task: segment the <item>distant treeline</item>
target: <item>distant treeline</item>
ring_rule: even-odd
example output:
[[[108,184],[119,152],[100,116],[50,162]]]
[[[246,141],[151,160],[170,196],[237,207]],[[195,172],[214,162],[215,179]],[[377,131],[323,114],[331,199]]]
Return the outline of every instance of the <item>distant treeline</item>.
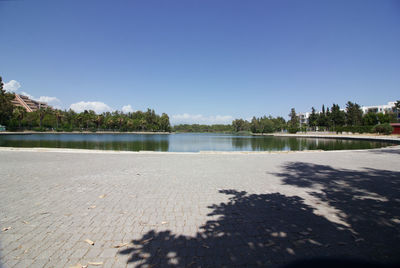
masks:
[[[203,125],[191,124],[178,125],[173,127],[173,131],[184,132],[240,132],[263,133],[284,132],[295,133],[299,131],[332,131],[340,133],[344,132],[363,133],[380,133],[389,134],[393,131],[389,123],[395,122],[399,121],[400,103],[398,100],[393,111],[389,111],[382,113],[369,112],[364,115],[360,105],[349,101],[346,105],[346,109],[341,109],[339,105],[335,104],[325,109],[325,105],[322,105],[322,110],[318,113],[313,106],[308,119],[300,125],[300,119],[294,108],[292,108],[287,122],[283,117],[262,116],[264,117],[254,117],[249,121],[242,119],[234,119],[231,125]]]
[[[183,124],[174,126],[171,130],[178,132],[213,132],[230,133],[234,132],[253,133],[267,133],[278,132],[282,131],[286,129],[286,122],[284,118],[280,117],[274,118],[270,116],[268,117],[264,116],[259,118],[254,117],[250,122],[246,120],[242,119],[236,119],[230,124],[198,125],[200,124]]]
[[[177,132],[232,132],[233,130],[232,125],[217,124],[211,125],[190,124],[179,124],[181,125],[177,125],[173,126],[172,131]]]
[[[10,101],[14,98],[14,94],[5,92],[2,81],[0,76],[0,124],[6,126],[8,130],[29,130],[44,131],[48,130],[65,131],[96,131],[100,130],[119,131],[141,131],[164,132],[169,132],[171,129],[168,115],[164,113],[160,116],[153,110],[149,109],[145,112],[139,111],[131,113],[124,113],[117,111],[98,114],[90,110],[86,110],[78,114],[72,110],[63,110],[47,108],[28,113],[24,108],[13,106]]]
[[[171,129],[168,115],[163,113],[160,117],[153,110],[149,109],[145,112],[139,111],[127,114],[117,111],[98,114],[91,110],[77,113],[72,110],[65,111],[54,109],[42,109],[28,113],[21,107],[14,107],[11,117],[6,125],[9,130],[29,130],[44,131],[48,130],[65,131],[141,131],[164,132],[169,132]]]

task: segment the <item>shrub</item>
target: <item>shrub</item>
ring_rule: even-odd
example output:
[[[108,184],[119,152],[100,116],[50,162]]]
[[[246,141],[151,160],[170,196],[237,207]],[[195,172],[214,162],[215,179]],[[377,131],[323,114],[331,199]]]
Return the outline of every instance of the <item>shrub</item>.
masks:
[[[384,124],[379,124],[374,126],[373,131],[374,132],[376,133],[388,135],[392,133],[393,132],[393,128],[390,124],[386,123]]]
[[[288,130],[289,133],[293,134],[297,133],[298,129],[297,127],[289,127]]]
[[[357,133],[368,133],[372,132],[372,126],[342,126],[344,127],[337,126],[339,127],[335,127],[335,131],[338,133],[346,132]]]
[[[300,130],[302,132],[307,132],[307,127],[301,127]]]
[[[338,126],[334,128],[334,130],[338,135],[340,132],[340,135],[343,131],[343,127],[342,126]]]
[[[43,132],[47,130],[43,127],[42,128],[38,127],[35,127],[31,130],[39,132]]]

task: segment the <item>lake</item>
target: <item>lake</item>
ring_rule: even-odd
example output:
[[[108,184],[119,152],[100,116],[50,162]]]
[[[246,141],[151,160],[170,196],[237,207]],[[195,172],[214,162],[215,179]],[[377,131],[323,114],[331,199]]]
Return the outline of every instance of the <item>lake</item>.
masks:
[[[17,135],[0,135],[0,147],[24,147],[33,148],[35,147],[56,148],[90,149],[107,150],[130,151],[149,151],[182,152],[217,151],[291,151],[314,150],[337,150],[360,149],[368,149],[384,147],[392,144],[388,142],[380,141],[315,138],[285,137],[263,136],[246,136],[226,134],[204,133],[157,134],[126,134],[122,133],[114,134],[81,134],[77,133],[65,134],[61,134],[37,133],[39,134]]]

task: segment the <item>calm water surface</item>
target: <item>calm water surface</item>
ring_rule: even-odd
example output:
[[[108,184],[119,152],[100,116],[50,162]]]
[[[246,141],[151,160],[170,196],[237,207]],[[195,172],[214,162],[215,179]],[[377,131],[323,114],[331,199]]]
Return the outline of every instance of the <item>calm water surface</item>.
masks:
[[[0,135],[0,146],[5,147],[35,147],[58,148],[92,149],[109,150],[134,151],[158,151],[181,152],[218,151],[271,151],[326,150],[361,149],[368,149],[384,147],[392,144],[386,142],[376,141],[354,140],[311,138],[281,137],[265,136],[244,136],[225,134],[215,134],[185,133],[183,134],[150,135],[142,134],[41,134],[19,135]]]

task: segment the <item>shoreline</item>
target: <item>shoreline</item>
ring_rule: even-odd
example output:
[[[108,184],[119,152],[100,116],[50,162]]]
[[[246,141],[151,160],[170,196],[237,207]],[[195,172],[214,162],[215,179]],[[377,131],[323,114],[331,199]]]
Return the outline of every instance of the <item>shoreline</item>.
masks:
[[[385,147],[369,149],[360,149],[332,150],[308,150],[298,151],[300,150],[292,151],[209,151],[187,152],[159,151],[125,151],[109,150],[87,149],[59,148],[33,147],[0,147],[0,152],[23,152],[46,153],[65,153],[88,154],[107,154],[144,155],[262,155],[279,154],[277,155],[286,154],[316,153],[333,153],[356,152],[361,152],[376,151],[385,150],[396,151],[400,151],[400,144],[397,145],[393,144],[393,145]]]
[[[307,133],[297,134],[291,134],[275,133],[271,133],[273,134],[268,134],[269,136],[280,137],[288,137],[311,138],[316,138],[333,139],[356,140],[380,141],[386,142],[390,142],[396,144],[400,144],[400,136],[398,135],[382,135],[360,134],[334,134],[329,133],[324,134],[316,133],[305,134]]]
[[[317,133],[301,134],[272,133],[270,134],[254,134],[250,136],[263,136],[286,137],[329,139],[356,140],[376,141],[392,143],[390,145],[385,147],[370,149],[357,149],[351,150],[347,149],[343,150],[321,150],[285,151],[209,151],[187,152],[159,151],[129,151],[86,149],[46,147],[0,147],[0,151],[36,152],[70,153],[84,153],[107,154],[226,154],[228,155],[249,154],[253,155],[258,154],[288,154],[297,153],[320,152],[336,152],[363,151],[387,149],[396,150],[400,150],[400,136],[393,136],[361,135],[356,134],[352,135],[334,134],[321,134]],[[123,133],[107,132],[94,133],[90,132],[85,133],[79,132],[46,132],[42,134],[150,134],[148,135],[157,134],[174,134],[176,133],[154,132],[127,132]],[[36,134],[42,132],[23,132],[19,134],[11,132],[0,132],[0,134],[7,135],[27,135]]]
[[[136,134],[157,135],[162,135],[175,134],[175,132],[147,132],[143,131],[143,132],[139,131],[129,132],[124,132],[104,131],[99,131],[95,132],[87,131],[74,131],[68,132],[62,131],[58,132],[54,131],[43,132],[35,131],[20,131],[16,132],[4,131],[5,132],[0,132],[0,135],[22,135],[43,134]]]

